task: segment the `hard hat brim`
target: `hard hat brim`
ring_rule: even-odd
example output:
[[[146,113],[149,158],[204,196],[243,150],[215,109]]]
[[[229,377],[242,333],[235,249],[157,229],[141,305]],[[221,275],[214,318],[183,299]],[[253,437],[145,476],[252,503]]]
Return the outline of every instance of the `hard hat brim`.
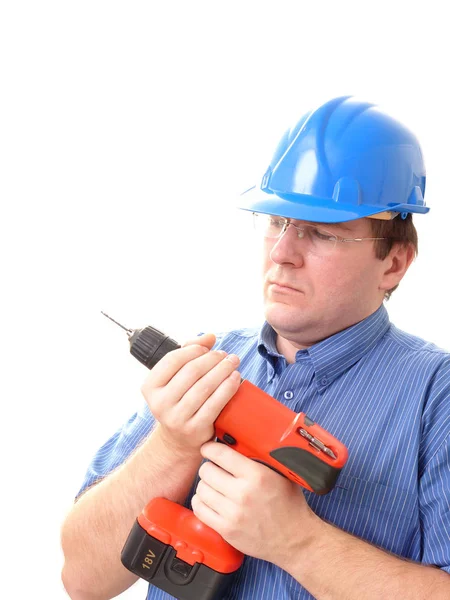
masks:
[[[284,195],[264,192],[255,186],[241,194],[238,208],[249,211],[286,217],[293,219],[324,223],[337,223],[355,220],[390,211],[395,212],[410,212],[425,213],[429,211],[429,207],[400,204],[377,206],[338,203],[331,199],[302,194],[297,194],[290,198],[288,194]]]

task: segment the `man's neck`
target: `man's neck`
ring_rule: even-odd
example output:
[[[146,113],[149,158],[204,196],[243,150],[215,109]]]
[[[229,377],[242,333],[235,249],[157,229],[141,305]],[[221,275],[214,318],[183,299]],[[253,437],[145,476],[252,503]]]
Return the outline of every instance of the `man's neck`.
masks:
[[[278,352],[284,356],[288,364],[293,364],[295,361],[296,353],[300,350],[306,349],[342,331],[351,327],[364,320],[379,309],[379,306],[371,310],[366,315],[361,315],[357,321],[351,320],[346,324],[345,322],[341,324],[341,328],[332,329],[326,333],[324,331],[320,332],[316,332],[317,339],[303,340],[303,343],[286,339],[276,332],[276,345]]]
[[[297,351],[300,350],[305,349],[310,346],[294,345],[293,343],[277,334],[276,344],[277,350],[281,354],[285,357],[288,364],[294,364]]]

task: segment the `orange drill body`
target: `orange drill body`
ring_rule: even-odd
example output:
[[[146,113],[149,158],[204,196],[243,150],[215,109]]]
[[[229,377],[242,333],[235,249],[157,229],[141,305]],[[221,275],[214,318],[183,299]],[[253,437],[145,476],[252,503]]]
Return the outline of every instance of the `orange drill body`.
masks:
[[[348,457],[348,452],[345,446],[328,432],[313,422],[303,413],[296,413],[279,402],[248,381],[243,381],[239,389],[224,408],[215,422],[215,429],[217,437],[245,456],[267,465],[307,489],[319,494],[327,493],[332,487]],[[310,438],[320,441],[336,458],[329,455],[317,445],[311,443]],[[318,481],[318,474],[311,471],[316,463],[323,481]],[[304,437],[299,430],[306,432],[311,438]]]

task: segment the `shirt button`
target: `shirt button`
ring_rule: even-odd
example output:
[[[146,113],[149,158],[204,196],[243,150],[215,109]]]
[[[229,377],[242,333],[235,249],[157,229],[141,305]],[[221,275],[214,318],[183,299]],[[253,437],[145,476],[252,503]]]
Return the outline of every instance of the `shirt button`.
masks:
[[[289,391],[285,391],[284,396],[284,397],[286,400],[290,400],[292,399],[294,395],[292,391],[288,390]]]
[[[324,387],[325,386],[328,384],[328,379],[325,377],[321,379],[321,383]]]

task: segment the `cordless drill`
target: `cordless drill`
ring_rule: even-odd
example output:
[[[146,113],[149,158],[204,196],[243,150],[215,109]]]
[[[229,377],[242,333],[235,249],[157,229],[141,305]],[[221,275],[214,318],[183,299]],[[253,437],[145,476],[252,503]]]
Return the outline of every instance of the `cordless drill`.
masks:
[[[245,556],[229,544],[215,531],[203,523],[189,509],[163,498],[155,498],[149,502],[135,522],[122,551],[121,558],[123,565],[135,574],[172,595],[179,600],[216,600],[221,598],[237,573]],[[325,494],[333,488],[348,456],[347,448],[333,436],[302,413],[295,413],[248,381],[242,380],[239,389],[220,413],[214,424],[217,441],[224,443],[246,456],[269,467],[310,491],[320,495]],[[102,313],[128,332],[131,354],[150,369],[168,352],[180,347],[174,340],[152,327],[135,330],[128,329]]]

